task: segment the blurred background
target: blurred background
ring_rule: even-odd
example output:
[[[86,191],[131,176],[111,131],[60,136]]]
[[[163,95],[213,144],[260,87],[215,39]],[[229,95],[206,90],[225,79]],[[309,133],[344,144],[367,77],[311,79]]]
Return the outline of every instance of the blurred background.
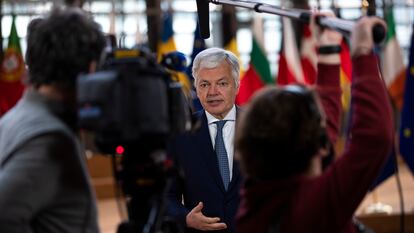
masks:
[[[237,101],[238,105],[245,105],[255,91],[266,85],[284,85],[295,81],[312,86],[316,74],[316,51],[306,25],[276,15],[255,13],[251,10],[229,6],[210,4],[210,25],[211,37],[205,40],[201,39],[198,32],[196,0],[58,0],[54,1],[38,0],[0,0],[0,57],[2,61],[0,81],[0,117],[18,101],[24,88],[22,81],[25,74],[24,55],[26,48],[27,26],[32,19],[39,17],[57,5],[79,6],[101,25],[103,31],[114,38],[112,47],[132,48],[138,46],[147,46],[160,59],[166,52],[177,51],[184,53],[188,58],[188,65],[197,53],[207,47],[221,47],[233,51],[239,58],[242,66],[241,89]],[[381,174],[357,212],[358,217],[377,232],[391,233],[396,232],[414,232],[414,137],[413,133],[414,117],[414,49],[413,44],[414,0],[259,0],[257,2],[288,8],[332,10],[338,17],[348,20],[355,20],[364,15],[375,15],[385,19],[389,28],[386,40],[376,50],[383,74],[394,109],[396,142],[395,149]],[[103,233],[114,233],[119,222],[126,217],[122,210],[122,205],[117,198],[110,156],[104,156],[87,151],[89,169],[99,201],[100,226]],[[338,152],[343,151],[349,113],[349,90],[351,83],[352,67],[349,56],[349,42],[344,38],[341,56],[341,78],[344,113],[341,140],[335,145]],[[191,74],[187,72],[177,76],[179,81],[183,83],[187,92],[191,92]],[[260,85],[252,87],[248,85],[248,80],[256,79]],[[293,80],[285,78],[287,73],[294,74]],[[256,70],[254,78],[248,70]]]
[[[149,43],[153,51],[156,51],[157,42],[162,33],[163,21],[168,13],[172,19],[173,36],[178,51],[191,55],[193,44],[194,33],[197,24],[196,5],[196,0],[83,0],[83,9],[90,13],[97,22],[101,25],[104,32],[113,34],[127,47],[131,47],[139,43]],[[258,17],[262,17],[262,22],[255,27],[262,27],[264,48],[271,66],[272,74],[276,75],[282,38],[282,29],[280,17],[268,14],[259,14],[247,9],[228,7],[223,7],[219,5],[210,4],[211,39],[206,40],[207,46],[225,46],[226,38],[234,36],[236,41],[238,50],[243,67],[247,69],[250,59],[252,31],[251,29],[253,20]],[[332,9],[344,19],[356,19],[365,13],[383,16],[384,8],[393,4],[394,17],[396,28],[396,34],[404,54],[408,52],[413,19],[413,9],[414,1],[410,0],[376,0],[364,1],[356,0],[260,0],[259,2],[280,6],[309,9],[309,8]],[[1,31],[3,42],[3,47],[7,46],[13,13],[17,15],[16,20],[17,31],[21,41],[21,46],[24,54],[25,46],[26,27],[30,20],[50,10],[54,4],[64,4],[63,0],[48,1],[44,0],[0,0],[1,6]],[[223,24],[232,25],[232,29],[228,25],[229,30],[223,30]],[[369,2],[368,12],[364,12],[364,5]]]

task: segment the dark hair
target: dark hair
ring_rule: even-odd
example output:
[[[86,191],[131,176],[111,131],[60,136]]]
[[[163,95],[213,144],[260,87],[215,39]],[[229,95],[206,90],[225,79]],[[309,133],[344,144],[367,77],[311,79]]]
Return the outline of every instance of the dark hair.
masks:
[[[36,19],[31,22],[28,27],[26,62],[28,66],[29,74],[29,82],[37,87],[43,84],[52,84],[62,88],[74,88],[76,83],[76,79],[79,74],[88,72],[91,62],[95,61],[99,62],[105,45],[105,38],[100,28],[100,26],[90,19],[78,8],[57,9],[53,10],[46,18]]]
[[[280,179],[288,177],[295,174],[304,173],[309,166],[311,158],[316,155],[319,148],[326,145],[326,141],[320,138],[326,138],[325,130],[321,125],[323,118],[314,91],[302,86],[292,85],[283,88],[275,87],[266,88],[257,94],[242,114],[237,130],[235,142],[236,151],[240,157],[243,170],[248,177],[265,180],[270,179]]]

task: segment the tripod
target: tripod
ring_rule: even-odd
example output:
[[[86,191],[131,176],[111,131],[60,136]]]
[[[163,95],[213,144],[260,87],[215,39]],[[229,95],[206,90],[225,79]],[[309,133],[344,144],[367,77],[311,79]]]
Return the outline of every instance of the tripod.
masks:
[[[121,158],[118,165],[115,157],[114,161],[114,170],[115,178],[119,188],[121,188],[125,197],[128,220],[119,224],[117,233],[169,233],[178,232],[176,224],[165,216],[166,194],[169,185],[168,185],[173,169],[165,153],[165,145],[164,140],[152,140],[147,138],[146,140],[124,147],[124,153],[117,155]]]

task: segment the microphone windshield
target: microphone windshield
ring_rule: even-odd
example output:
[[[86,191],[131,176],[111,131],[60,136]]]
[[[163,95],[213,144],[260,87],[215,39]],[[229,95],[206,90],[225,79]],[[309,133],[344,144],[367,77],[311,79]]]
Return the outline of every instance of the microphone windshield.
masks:
[[[200,36],[204,39],[206,39],[210,37],[209,20],[209,1],[207,0],[196,0],[197,4],[197,8],[198,20],[200,31]]]

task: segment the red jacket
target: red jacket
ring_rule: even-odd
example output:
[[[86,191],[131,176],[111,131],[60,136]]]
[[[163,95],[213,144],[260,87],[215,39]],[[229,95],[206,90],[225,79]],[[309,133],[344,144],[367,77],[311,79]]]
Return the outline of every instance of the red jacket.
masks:
[[[354,213],[363,199],[367,191],[377,176],[392,147],[393,139],[391,111],[383,81],[380,77],[377,62],[374,55],[366,55],[353,59],[353,75],[351,113],[351,126],[348,137],[346,147],[342,155],[319,176],[313,177],[298,176],[283,180],[250,184],[248,180],[241,192],[242,200],[238,213],[236,226],[239,233],[267,233],[270,225],[279,222],[280,233],[316,233],[355,232],[351,220]],[[328,120],[328,133],[331,140],[335,142],[339,126],[340,105],[339,66],[325,65],[319,65],[318,84],[318,89]]]

